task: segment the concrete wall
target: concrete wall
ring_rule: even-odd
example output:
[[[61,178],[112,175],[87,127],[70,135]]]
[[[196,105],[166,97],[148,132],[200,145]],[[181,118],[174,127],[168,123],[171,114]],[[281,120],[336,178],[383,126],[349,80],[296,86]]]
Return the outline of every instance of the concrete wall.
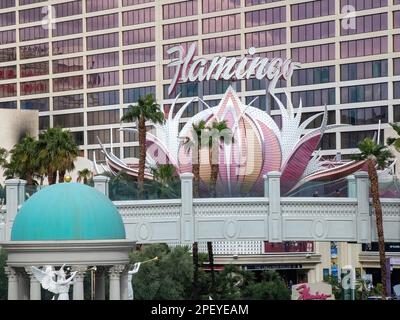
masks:
[[[34,137],[38,136],[39,130],[39,126],[38,111],[34,110],[24,110],[4,109],[0,109],[0,147],[4,148],[9,151],[15,144],[19,142],[22,137],[27,133]],[[0,168],[0,184],[4,184],[3,172]]]

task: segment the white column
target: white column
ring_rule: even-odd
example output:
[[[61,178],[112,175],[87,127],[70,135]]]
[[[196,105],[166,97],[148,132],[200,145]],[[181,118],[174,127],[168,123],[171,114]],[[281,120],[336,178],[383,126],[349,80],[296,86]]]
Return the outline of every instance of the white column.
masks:
[[[110,300],[121,300],[120,292],[120,276],[125,267],[124,265],[115,265],[109,269],[109,284],[110,288],[109,297]]]
[[[120,299],[123,300],[128,300],[128,270],[126,267],[122,273],[121,272],[120,283]]]
[[[268,238],[269,242],[282,242],[282,221],[280,199],[280,180],[281,172],[270,172],[267,174],[268,182],[268,194],[269,206],[268,229]]]
[[[190,245],[196,241],[196,236],[194,219],[193,208],[193,179],[194,175],[191,173],[184,173],[180,175],[181,183],[181,218],[180,241],[181,243]]]
[[[5,222],[6,241],[9,241],[11,238],[11,232],[13,223],[15,219],[20,201],[20,195],[19,188],[20,180],[18,179],[5,180],[6,194],[7,203],[6,206],[6,224]]]
[[[30,288],[29,293],[30,291],[29,297],[30,295],[30,300],[41,300],[41,286],[39,282],[33,274],[30,268],[31,267],[25,267],[25,270],[29,277],[30,281]]]
[[[99,268],[95,275],[95,300],[105,300],[105,271],[103,270],[99,270]]]
[[[73,266],[71,269],[72,272],[77,271],[77,273],[74,279],[73,290],[73,300],[84,300],[84,279],[85,273],[87,269],[87,266]]]
[[[109,195],[109,182],[110,178],[105,176],[98,175],[93,177],[94,184],[94,188],[102,193],[108,197]]]
[[[19,296],[18,287],[18,276],[16,271],[15,268],[11,267],[5,267],[5,272],[8,278],[8,300],[18,300],[18,294]]]
[[[365,172],[356,172],[355,175],[356,181],[357,203],[357,219],[356,223],[357,229],[357,243],[371,243],[371,221],[369,201],[369,183],[368,174]]]

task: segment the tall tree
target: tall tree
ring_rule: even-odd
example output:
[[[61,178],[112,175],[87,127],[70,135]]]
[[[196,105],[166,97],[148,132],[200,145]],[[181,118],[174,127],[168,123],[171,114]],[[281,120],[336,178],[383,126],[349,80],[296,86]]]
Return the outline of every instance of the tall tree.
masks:
[[[33,185],[34,181],[33,176],[38,170],[38,144],[36,139],[28,135],[27,135],[18,143],[11,149],[10,154],[11,155],[9,163],[5,165],[5,176],[10,177],[17,177],[26,180],[28,185]]]
[[[88,180],[91,178],[92,174],[92,173],[89,169],[85,168],[86,169],[79,170],[78,173],[77,182],[82,182],[87,185],[88,184]]]
[[[385,243],[384,238],[383,221],[382,208],[379,195],[379,190],[377,168],[386,168],[389,160],[393,157],[387,146],[376,144],[374,140],[370,138],[366,138],[359,143],[358,147],[361,153],[352,157],[356,160],[367,160],[368,172],[370,183],[370,187],[376,219],[376,223],[378,239],[380,263],[382,286],[382,299],[385,299],[387,294],[386,281],[387,272],[386,265]]]
[[[67,171],[70,171],[74,169],[74,162],[78,155],[78,147],[69,131],[57,127],[55,128],[50,128],[39,135],[39,146],[40,150],[39,155],[39,159],[43,162],[43,166],[47,169],[48,183],[52,184],[56,183],[57,173],[58,171],[59,181],[60,183],[64,182],[64,177]]]
[[[145,172],[146,153],[147,149],[146,144],[146,121],[150,121],[155,124],[158,123],[162,124],[165,120],[164,115],[152,94],[147,95],[139,98],[137,105],[130,105],[127,112],[121,117],[121,122],[136,122],[138,130],[139,138],[139,170],[138,174],[139,192],[140,195],[143,195],[144,176]]]

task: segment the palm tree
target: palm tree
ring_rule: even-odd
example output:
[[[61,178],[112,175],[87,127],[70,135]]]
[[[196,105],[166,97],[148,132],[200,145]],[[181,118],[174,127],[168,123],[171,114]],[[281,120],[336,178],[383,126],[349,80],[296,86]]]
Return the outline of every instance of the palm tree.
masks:
[[[352,157],[356,160],[367,160],[368,172],[373,203],[375,214],[378,239],[380,263],[382,284],[382,299],[386,299],[387,290],[386,285],[386,278],[387,272],[386,265],[385,244],[384,239],[383,220],[382,209],[379,194],[379,190],[377,170],[377,166],[380,168],[384,168],[388,165],[388,161],[393,157],[391,153],[386,146],[376,144],[374,140],[370,138],[366,138],[359,143],[358,147],[361,153]]]
[[[89,169],[85,168],[86,169],[79,170],[78,173],[77,182],[79,182],[79,183],[83,181],[83,183],[87,185],[88,184],[88,180],[91,178],[92,174],[92,173]]]
[[[158,198],[165,197],[176,197],[180,196],[176,192],[176,187],[179,181],[176,170],[175,166],[171,164],[162,164],[155,168],[151,168],[152,173],[155,181],[159,183],[154,188],[156,191]]]
[[[9,163],[4,164],[5,168],[5,175],[8,177],[18,177],[26,180],[28,185],[33,185],[34,181],[33,176],[37,172],[38,166],[38,147],[37,140],[31,136],[27,135],[21,141],[14,146],[10,152],[11,157]]]
[[[5,167],[7,163],[8,151],[5,149],[0,147],[0,167],[4,168]]]
[[[78,148],[70,132],[57,127],[55,128],[51,128],[47,130],[39,135],[39,146],[40,150],[39,154],[39,158],[47,169],[47,175],[49,184],[53,184],[56,183],[57,173],[58,172],[60,183],[64,182],[64,177],[67,171],[70,171],[74,169],[74,162],[78,155]]]
[[[146,152],[147,149],[146,144],[146,121],[150,121],[154,123],[154,124],[159,123],[161,124],[164,123],[164,115],[159,106],[156,102],[152,94],[149,94],[144,97],[140,97],[136,105],[132,105],[128,107],[128,111],[121,117],[121,122],[137,122],[138,131],[139,137],[139,169],[138,176],[139,188],[139,192],[142,196],[143,192],[143,187],[145,170]]]

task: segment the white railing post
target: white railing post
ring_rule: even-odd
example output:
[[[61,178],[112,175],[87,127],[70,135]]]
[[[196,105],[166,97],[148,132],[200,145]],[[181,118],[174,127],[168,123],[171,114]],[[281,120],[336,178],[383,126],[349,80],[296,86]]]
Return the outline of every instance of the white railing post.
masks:
[[[94,184],[94,188],[104,194],[108,197],[109,197],[109,185],[110,177],[98,175],[93,177]]]
[[[183,244],[192,244],[195,240],[195,227],[194,222],[193,199],[193,179],[194,175],[191,173],[184,173],[180,175],[181,183],[181,207],[180,230],[180,242]]]
[[[355,173],[356,186],[357,202],[357,243],[371,243],[371,219],[369,201],[369,184],[368,173],[362,171]]]
[[[270,172],[267,174],[268,184],[268,193],[269,205],[268,228],[268,242],[282,242],[282,224],[281,205],[280,182],[281,172]]]
[[[269,196],[269,190],[268,181],[268,177],[267,175],[263,175],[264,183],[264,197],[268,198]]]
[[[21,188],[23,188],[23,196],[25,193],[25,184],[20,185],[21,180],[17,179],[11,179],[5,181],[6,191],[6,208],[5,231],[6,235],[4,240],[9,241],[11,238],[11,232],[14,220],[17,214],[19,205],[23,203],[21,196],[22,193]]]
[[[356,180],[354,175],[349,175],[347,178],[347,188],[348,188],[347,192],[347,196],[350,198],[356,198],[357,196]]]

